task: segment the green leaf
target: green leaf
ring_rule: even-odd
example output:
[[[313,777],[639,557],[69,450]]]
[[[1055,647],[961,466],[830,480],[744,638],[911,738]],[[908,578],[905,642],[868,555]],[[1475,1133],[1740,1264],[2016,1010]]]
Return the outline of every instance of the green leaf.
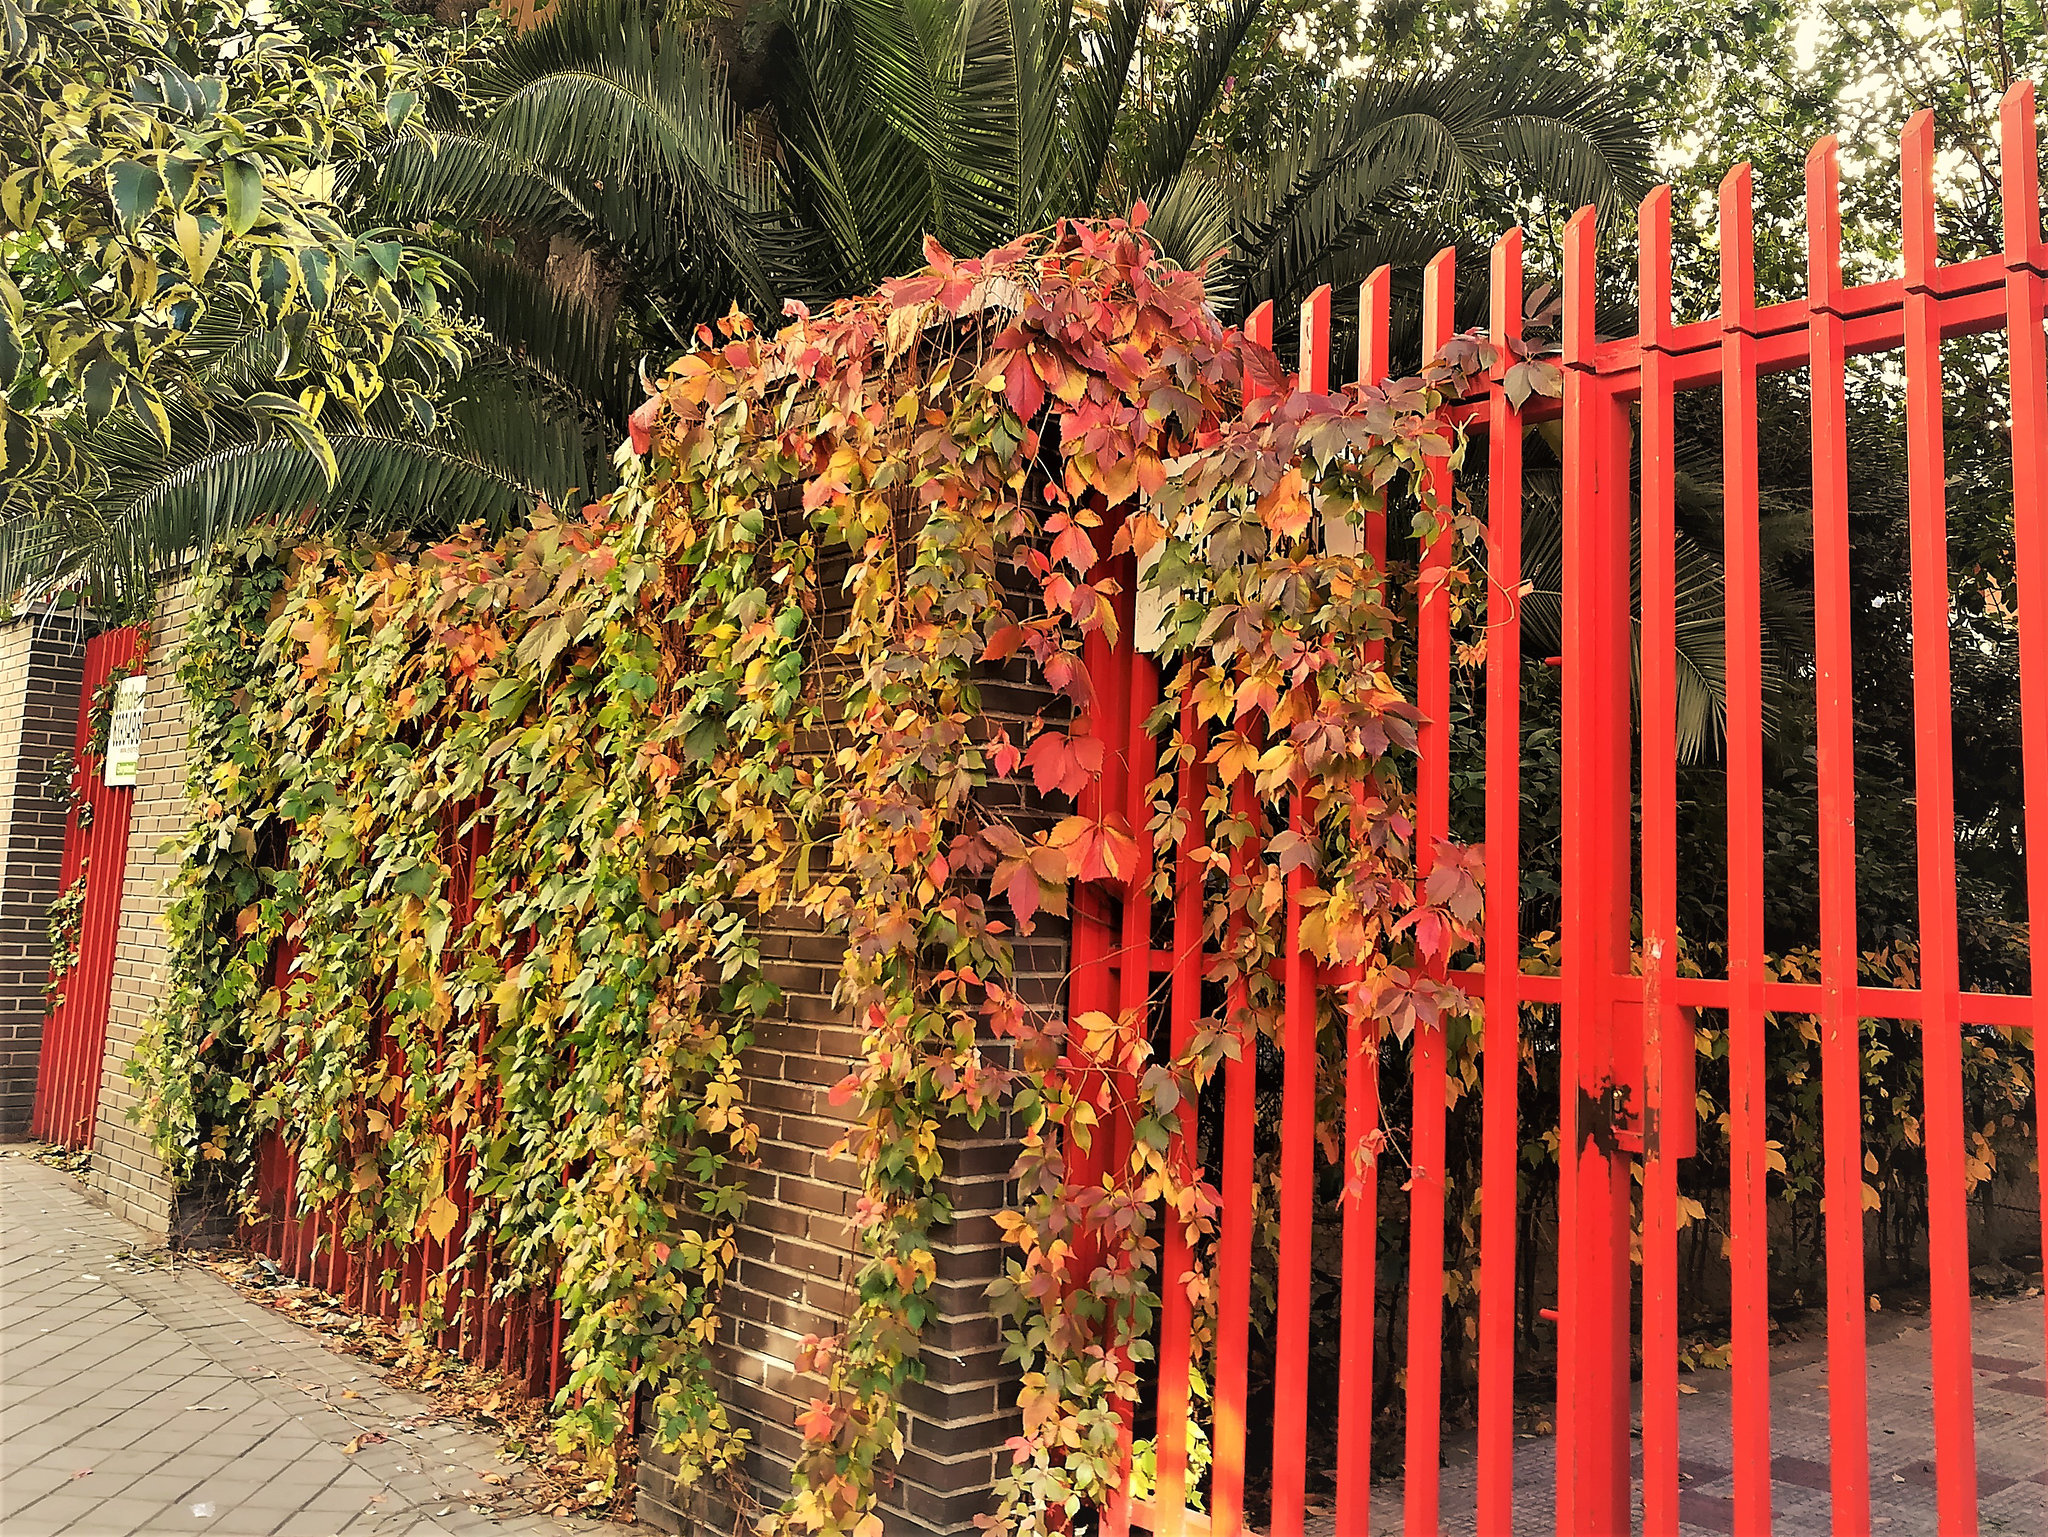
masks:
[[[244,235],[253,227],[261,213],[264,199],[263,175],[259,164],[247,158],[236,158],[226,162],[222,168],[226,194],[228,226],[236,236]]]
[[[81,394],[89,423],[96,426],[110,414],[122,373],[120,365],[111,358],[101,356],[85,368],[81,384]]]
[[[183,209],[189,201],[197,173],[202,163],[194,158],[173,155],[167,157],[162,172],[165,187],[175,208]]]
[[[417,94],[410,90],[400,90],[389,94],[384,107],[384,119],[387,130],[396,134],[409,120],[417,103]]]
[[[23,306],[20,293],[11,280],[0,274],[0,393],[12,383],[24,360],[25,350],[19,329],[23,316]]]
[[[290,301],[296,286],[293,267],[284,255],[274,251],[265,254],[258,264],[259,278],[257,296],[271,324],[276,324]]]
[[[298,253],[300,271],[303,280],[306,306],[317,313],[326,311],[331,297],[332,260],[328,252],[318,248],[307,248]]]
[[[127,403],[141,421],[152,430],[162,451],[168,454],[172,448],[172,432],[170,418],[163,402],[157,391],[142,381],[131,379],[128,384],[126,394]]]
[[[163,179],[154,168],[138,161],[119,161],[110,167],[108,173],[109,186],[115,210],[125,231],[133,231],[145,215],[153,211],[164,188]]]
[[[115,151],[89,141],[75,141],[62,145],[51,158],[50,162],[56,185],[60,188],[112,162],[116,157]]]
[[[42,170],[33,166],[11,173],[0,186],[0,212],[15,229],[26,230],[36,221],[43,200],[45,187]]]

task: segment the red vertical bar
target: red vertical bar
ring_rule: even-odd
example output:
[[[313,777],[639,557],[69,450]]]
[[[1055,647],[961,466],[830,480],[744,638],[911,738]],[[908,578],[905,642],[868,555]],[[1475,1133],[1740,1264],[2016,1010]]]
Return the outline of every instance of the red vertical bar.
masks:
[[[1521,622],[1522,422],[1499,380],[1511,362],[1507,345],[1522,338],[1522,231],[1513,228],[1498,239],[1493,247],[1490,303],[1492,341],[1502,350],[1488,406],[1490,570],[1486,611],[1485,800],[1486,877],[1479,1329],[1477,1514],[1479,1530],[1505,1535],[1513,1530],[1515,1281],[1519,1129],[1519,851]]]
[[[1626,1531],[1629,1521],[1629,1170],[1599,1126],[1612,1085],[1615,978],[1626,957],[1631,900],[1628,873],[1630,663],[1628,410],[1593,370],[1595,214],[1584,207],[1568,223],[1565,242],[1564,345],[1565,630],[1563,696],[1563,999],[1561,1037],[1558,1443],[1558,1530],[1577,1537]]]
[[[1110,975],[1113,932],[1107,895],[1095,881],[1076,881],[1072,895],[1071,974],[1069,993],[1069,1021],[1115,1007]],[[1092,685],[1089,707],[1078,713],[1075,735],[1105,735],[1114,731],[1117,718],[1108,637],[1098,629],[1083,637],[1082,657]],[[1083,1147],[1077,1139],[1068,1152],[1069,1166],[1076,1186],[1098,1184],[1106,1165],[1105,1127],[1097,1124]],[[1107,781],[1116,769],[1119,756],[1105,752],[1102,771],[1084,786],[1077,797],[1077,814],[1098,821],[1112,800]],[[1070,1029],[1066,1052],[1081,1080],[1081,1092],[1093,1102],[1101,1087],[1077,1031]],[[1071,1274],[1083,1282],[1095,1266],[1095,1245],[1085,1235],[1077,1247]]]
[[[505,1322],[505,1343],[501,1361],[503,1370],[509,1379],[524,1384],[528,1382],[528,1347],[531,1336],[531,1294],[521,1292],[507,1300],[504,1310]]]
[[[566,1366],[563,1350],[564,1315],[561,1301],[557,1297],[548,1305],[548,1359],[546,1379],[551,1399],[561,1393],[566,1377]]]
[[[1912,117],[1902,139],[1904,323],[1914,674],[1915,800],[1923,1006],[1922,1031],[1938,1518],[1944,1534],[1977,1531],[1965,1171],[1949,650],[1949,609],[1939,312],[1932,286],[1937,277],[1932,113],[1923,111]]]
[[[1348,988],[1343,995],[1346,1024],[1345,1136],[1340,1335],[1340,1379],[1334,1537],[1369,1537],[1374,1374],[1378,1168],[1372,1149],[1379,1132],[1379,1036],[1363,1000]],[[1360,287],[1358,380],[1372,385],[1385,377],[1390,325],[1390,269],[1381,266]],[[1364,552],[1376,571],[1385,571],[1385,514],[1368,514]],[[1355,845],[1363,840],[1367,792],[1355,786],[1350,832]],[[1367,662],[1382,660],[1383,643],[1368,642]],[[1343,980],[1350,985],[1359,982],[1359,968],[1352,966]]]
[[[1871,1520],[1869,1495],[1860,1024],[1854,1000],[1858,974],[1850,553],[1845,384],[1846,324],[1838,312],[1841,289],[1839,175],[1836,140],[1824,137],[1807,159],[1809,351],[1813,483],[1816,740],[1819,833],[1822,1009],[1820,1017],[1823,1093],[1831,1486],[1834,1530],[1845,1533],[1869,1531]]]
[[[2010,88],[2001,104],[2000,134],[2014,498],[2015,563],[2018,593],[2026,867],[2028,916],[2037,931],[2048,924],[2048,652],[2043,649],[2048,640],[2048,345],[2044,345],[2043,318],[2048,311],[2048,282],[2032,266],[2041,231],[2034,86],[2024,81]],[[2042,1002],[2048,999],[2048,941],[2030,943],[2030,973],[2036,1084],[2048,1083],[2048,1018],[2042,1017]],[[2048,1146],[2048,1095],[2036,1093],[2037,1147]],[[2044,1233],[2048,1233],[2048,1160],[2036,1160]]]
[[[1391,294],[1392,272],[1390,266],[1382,265],[1365,278],[1360,290],[1359,381],[1375,386],[1385,381],[1391,370]]]
[[[1304,1513],[1315,1144],[1315,1108],[1317,1065],[1315,967],[1301,940],[1302,894],[1310,881],[1306,867],[1298,865],[1287,876],[1285,947],[1282,967],[1284,1031],[1279,1260],[1271,1524],[1272,1537],[1301,1537]],[[1290,799],[1290,828],[1302,840],[1315,837],[1305,782],[1298,778]]]
[[[1728,922],[1732,1319],[1731,1354],[1735,1523],[1740,1531],[1768,1533],[1771,1522],[1763,904],[1761,590],[1756,445],[1757,410],[1750,168],[1744,163],[1725,176],[1720,189],[1721,320],[1726,608]]]
[[[1226,1066],[1221,1198],[1222,1209],[1218,1251],[1219,1281],[1211,1488],[1216,1537],[1238,1537],[1244,1530],[1245,1443],[1253,1220],[1253,1139],[1256,1115],[1257,1032],[1250,1019],[1247,982],[1241,973],[1228,984],[1226,1027],[1237,1037],[1237,1054]],[[1232,815],[1256,828],[1262,819],[1249,775],[1232,785]],[[1230,880],[1234,891],[1252,877],[1254,842],[1250,836],[1232,852]],[[1271,345],[1272,305],[1266,302],[1253,311],[1244,329],[1248,342]],[[1228,954],[1237,957],[1244,942],[1244,921],[1234,908],[1226,944]],[[1244,392],[1248,403],[1258,393],[1249,381]]]
[[[1306,1489],[1307,1412],[1316,1139],[1315,1106],[1319,1060],[1316,1026],[1316,966],[1301,942],[1302,894],[1311,881],[1307,867],[1298,864],[1287,876],[1285,947],[1282,967],[1285,1043],[1284,1053],[1276,1377],[1271,1523],[1272,1537],[1301,1537]],[[1330,291],[1325,284],[1300,307],[1298,385],[1315,395],[1328,391]],[[1306,780],[1298,775],[1290,796],[1290,828],[1299,839],[1314,840],[1318,830],[1311,815]]]
[[[1194,700],[1192,667],[1182,692],[1180,727],[1186,755],[1179,764],[1176,792],[1184,821],[1175,863],[1172,967],[1169,981],[1170,1051],[1177,1062],[1189,1051],[1200,1014],[1205,917],[1203,868],[1193,857],[1207,843],[1204,816],[1206,738]],[[1186,1225],[1177,1212],[1166,1212],[1161,1277],[1160,1367],[1155,1455],[1158,1495],[1153,1529],[1162,1537],[1183,1537],[1187,1501],[1187,1437],[1192,1335],[1192,1306],[1185,1279],[1193,1263]],[[1198,1106],[1184,1102],[1169,1157],[1176,1180],[1193,1180]]]
[[[340,1295],[340,1280],[343,1269],[343,1249],[340,1207],[338,1202],[331,1202],[326,1205],[324,1219],[326,1252],[323,1257],[325,1262],[322,1289],[333,1295]]]
[[[1445,1038],[1441,1027],[1417,1028],[1412,1039],[1413,1101],[1410,1255],[1408,1295],[1405,1520],[1409,1532],[1436,1532],[1439,1523],[1446,1078]],[[1442,583],[1449,566],[1450,471],[1446,461],[1433,460],[1428,469],[1429,486],[1446,529],[1431,540],[1423,555],[1419,596],[1416,698],[1422,718],[1419,738],[1416,868],[1418,885],[1428,879],[1438,842],[1449,835],[1450,606]],[[1424,269],[1423,350],[1426,362],[1443,348],[1453,332],[1454,251],[1440,251]]]
[[[1330,374],[1330,323],[1332,296],[1329,285],[1323,284],[1300,305],[1298,389],[1304,392],[1319,395],[1328,393]]]
[[[1641,346],[1641,790],[1644,1013],[1642,1368],[1643,1511],[1645,1537],[1676,1537],[1678,1522],[1677,1160],[1665,1150],[1668,1118],[1696,1114],[1691,1103],[1669,1103],[1662,1071],[1667,1032],[1691,1031],[1668,1001],[1676,954],[1676,789],[1674,392],[1668,348],[1671,329],[1670,188],[1660,186],[1643,201],[1639,211],[1639,338]]]
[[[313,1214],[310,1205],[305,1202],[302,1190],[302,1171],[295,1153],[292,1164],[288,1211],[292,1224],[289,1269],[295,1280],[304,1283],[310,1274]]]
[[[1125,759],[1123,813],[1138,840],[1139,864],[1124,883],[1119,963],[1118,1015],[1148,1034],[1152,941],[1150,805],[1146,793],[1156,770],[1156,747],[1145,726],[1159,692],[1157,671],[1151,659],[1137,652],[1131,638],[1135,633],[1135,581],[1126,581],[1119,599],[1123,622],[1117,657],[1125,674],[1122,754]],[[1128,1489],[1132,1434],[1130,1406],[1123,1404],[1121,1438],[1125,1474],[1102,1516],[1104,1537],[1123,1537],[1130,1525]],[[1118,1085],[1117,1110],[1112,1122],[1113,1166],[1120,1180],[1129,1163],[1133,1132],[1130,1110],[1135,1086],[1126,1080]],[[1135,561],[1125,561],[1134,574]]]
[[[478,1290],[480,1323],[478,1345],[475,1358],[483,1369],[489,1370],[502,1359],[504,1344],[502,1307],[495,1297],[495,1253],[486,1239],[481,1260],[481,1278]]]

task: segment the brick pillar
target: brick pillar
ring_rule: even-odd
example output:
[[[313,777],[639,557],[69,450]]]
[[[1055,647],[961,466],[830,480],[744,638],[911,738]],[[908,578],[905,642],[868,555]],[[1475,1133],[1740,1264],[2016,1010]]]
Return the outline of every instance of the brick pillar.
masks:
[[[152,633],[144,705],[141,761],[132,809],[94,1145],[92,1183],[114,1212],[156,1233],[169,1235],[177,1203],[145,1131],[128,1118],[139,1097],[125,1071],[143,1027],[162,999],[168,943],[161,919],[169,904],[168,884],[178,864],[160,845],[190,827],[185,792],[187,733],[183,693],[175,677],[194,596],[190,575],[164,580]]]
[[[0,1142],[26,1137],[35,1093],[49,974],[48,909],[58,894],[66,817],[65,804],[46,787],[53,768],[60,773],[69,764],[78,721],[86,633],[76,616],[63,615],[22,618],[0,627]]]
[[[862,1035],[832,1003],[843,947],[798,913],[781,912],[764,925],[762,952],[767,977],[785,992],[781,1014],[761,1022],[744,1061],[746,1104],[760,1129],[759,1162],[749,1173],[749,1203],[741,1224],[739,1257],[720,1300],[719,1393],[734,1422],[752,1434],[751,1449],[731,1488],[675,1492],[672,1460],[653,1450],[651,1434],[642,1433],[638,1510],[643,1521],[694,1537],[750,1531],[754,1515],[783,1503],[801,1438],[794,1421],[824,1384],[793,1369],[803,1336],[835,1333],[852,1311],[857,1245],[851,1222],[860,1192],[853,1161],[827,1155],[849,1126],[850,1110],[831,1105],[828,1094],[859,1056]],[[941,1312],[925,1330],[921,1358],[928,1380],[905,1395],[906,1450],[881,1501],[888,1537],[966,1537],[986,1510],[1005,1441],[1017,1432],[1016,1369],[1001,1362],[1002,1342],[985,1293],[1006,1258],[994,1215],[1006,1207],[1016,1144],[1007,1128],[993,1122],[977,1135],[961,1123],[941,1143],[954,1222],[932,1235]],[[1016,988],[1034,1006],[1055,1007],[1064,997],[1068,952],[1064,922],[1040,916],[1037,935],[1016,945]],[[1050,694],[1016,662],[983,686],[984,717],[1020,740],[1026,721],[1051,704]],[[1015,784],[984,790],[984,801],[1023,826],[1045,815]],[[820,572],[820,591],[838,593],[840,572]]]
[[[797,1347],[806,1335],[834,1333],[854,1308],[850,1283],[859,1255],[851,1220],[860,1194],[854,1162],[829,1155],[850,1124],[850,1111],[830,1104],[829,1092],[859,1056],[861,1035],[830,1003],[842,947],[798,914],[783,912],[762,936],[765,970],[786,995],[779,1016],[762,1021],[745,1060],[746,1104],[760,1130],[758,1163],[748,1174],[749,1202],[741,1225],[739,1257],[720,1300],[719,1393],[733,1421],[752,1435],[751,1449],[732,1487],[676,1494],[670,1460],[643,1433],[638,1507],[641,1518],[671,1532],[708,1535],[751,1530],[751,1516],[783,1502],[801,1439],[794,1422],[823,1384],[794,1370]],[[975,1532],[1005,1441],[1016,1433],[1015,1370],[1001,1363],[1002,1341],[985,1294],[1005,1258],[994,1214],[1009,1204],[1008,1178],[1016,1143],[996,1122],[975,1135],[962,1125],[941,1144],[954,1221],[933,1234],[941,1315],[926,1327],[921,1357],[928,1380],[906,1394],[906,1448],[882,1503],[890,1537],[951,1537]],[[1063,932],[1019,945],[1018,986],[1028,999],[1057,1000],[1067,961]]]

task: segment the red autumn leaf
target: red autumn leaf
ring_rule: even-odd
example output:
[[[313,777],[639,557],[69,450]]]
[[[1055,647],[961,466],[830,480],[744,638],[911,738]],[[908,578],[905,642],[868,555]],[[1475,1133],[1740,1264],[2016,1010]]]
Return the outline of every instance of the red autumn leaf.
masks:
[[[1055,533],[1051,548],[1051,557],[1055,562],[1064,561],[1079,574],[1085,576],[1093,567],[1097,558],[1097,551],[1086,530],[1060,513],[1047,521],[1047,527]]]
[[[1285,537],[1299,536],[1308,527],[1313,511],[1299,468],[1290,468],[1277,484],[1261,501],[1259,507],[1260,522],[1270,530]]]
[[[665,401],[660,395],[650,396],[629,417],[629,434],[635,456],[647,454],[652,444],[654,429]]]
[[[1039,884],[1037,875],[1029,861],[1018,861],[1012,870],[1004,886],[1020,926],[1029,925],[1039,906]]]
[[[797,1416],[796,1424],[808,1442],[829,1443],[837,1439],[838,1418],[829,1402],[821,1399],[813,1399],[808,1408]]]
[[[1006,733],[1002,733],[990,746],[989,755],[993,766],[1000,777],[1007,778],[1013,775],[1021,764],[1022,752],[1011,742]]]
[[[1071,736],[1063,732],[1047,731],[1037,737],[1023,755],[1023,763],[1032,770],[1034,782],[1041,794],[1056,790],[1070,797],[1077,797],[1092,778],[1100,772],[1104,759],[1104,742],[1099,738],[1087,735]]]

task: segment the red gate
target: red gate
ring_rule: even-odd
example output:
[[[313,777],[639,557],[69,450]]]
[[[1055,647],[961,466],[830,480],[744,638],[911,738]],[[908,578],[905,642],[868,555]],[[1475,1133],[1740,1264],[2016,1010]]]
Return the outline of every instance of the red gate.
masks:
[[[62,924],[57,937],[62,953],[52,955],[51,1007],[43,1032],[31,1128],[32,1136],[76,1150],[91,1144],[100,1085],[134,789],[104,784],[102,762],[92,754],[94,721],[115,678],[129,674],[142,651],[144,635],[132,627],[102,632],[87,642],[75,746],[78,765],[73,806],[67,818],[59,899],[75,905],[75,928]]]
[[[1487,966],[1463,979],[1485,1006],[1477,1401],[1477,1530],[1513,1530],[1518,1018],[1524,1005],[1560,1006],[1562,1069],[1555,1396],[1557,1532],[1628,1533],[1636,1491],[1646,1534],[1676,1533],[1679,1519],[1677,1159],[1690,1152],[1694,1008],[1727,1011],[1730,1060],[1733,1529],[1750,1537],[1772,1529],[1764,1051],[1767,1012],[1816,1016],[1822,1040],[1831,1493],[1835,1531],[1869,1530],[1859,1019],[1914,1020],[1921,1026],[1939,1530],[1974,1532],[1977,1514],[1961,1049],[1962,1027],[2034,1028],[2034,998],[1963,991],[1959,974],[1940,343],[2002,328],[2009,345],[2028,853],[2048,848],[2048,253],[2041,237],[2033,87],[2019,85],[2002,104],[2004,251],[1946,266],[1936,259],[1933,121],[1921,113],[1902,138],[1904,279],[1844,286],[1835,143],[1817,144],[1807,164],[1808,294],[1761,308],[1754,300],[1750,169],[1738,166],[1720,188],[1720,316],[1681,326],[1671,320],[1671,190],[1656,190],[1639,212],[1641,320],[1633,338],[1595,335],[1595,212],[1571,219],[1563,253],[1562,401],[1513,406],[1499,378],[1461,410],[1486,447],[1491,590],[1519,589],[1525,424],[1561,415],[1564,506],[1562,976],[1524,974],[1517,907],[1523,644],[1518,616],[1490,624],[1483,714]],[[1845,358],[1901,352],[1907,404],[1921,973],[1917,989],[1861,985],[1857,965]],[[1769,981],[1764,970],[1763,690],[1756,431],[1758,377],[1798,369],[1811,376],[1822,929],[1818,984]],[[1713,386],[1723,391],[1726,606],[1727,969],[1721,978],[1677,975],[1674,396]],[[1224,1069],[1220,1166],[1205,1171],[1221,1198],[1208,1509],[1190,1501],[1191,1339],[1183,1241],[1168,1233],[1155,1426],[1154,1500],[1124,1501],[1104,1528],[1231,1536],[1247,1530],[1247,1328],[1253,1309],[1255,1052]],[[1317,1090],[1316,990],[1339,986],[1299,946],[1300,905],[1290,892],[1283,1022],[1272,1452],[1265,1531],[1295,1537],[1304,1532]],[[1403,1531],[1439,1531],[1446,1049],[1442,1031],[1418,1030],[1412,1055]],[[1151,950],[1150,871],[1076,894],[1072,1012],[1139,1008],[1161,978],[1177,1054],[1201,1013],[1203,882],[1185,857],[1175,883],[1171,949]],[[1335,1537],[1368,1532],[1375,1289],[1404,1282],[1375,1273],[1376,1195],[1369,1182],[1343,1196]],[[1150,659],[1097,641],[1095,725],[1111,752],[1092,804],[1146,826],[1153,748],[1143,728],[1160,686]],[[1416,685],[1422,713],[1417,849],[1450,832],[1451,628],[1444,590],[1423,581]],[[1348,1010],[1341,1125],[1347,1167],[1378,1124],[1383,1083],[1372,1025]],[[1497,341],[1520,337],[1524,288],[1518,230],[1493,248],[1490,331]],[[1361,377],[1387,376],[1391,276],[1382,268],[1361,289]],[[1301,388],[1329,388],[1329,290],[1302,307]],[[1453,253],[1442,252],[1424,277],[1424,353],[1452,337]],[[1635,625],[1641,623],[1641,861],[1634,846]],[[1640,422],[1641,602],[1632,599],[1632,476]],[[1632,1352],[1641,1348],[1641,1481],[1630,1476]],[[1636,1174],[1642,1179],[1640,1335],[1630,1260]],[[2028,859],[2029,909],[2048,912],[2048,856]],[[1177,795],[1198,807],[1206,769],[1183,768]],[[2033,996],[2048,995],[2048,947],[2034,948]],[[1253,335],[1271,340],[1270,305],[1252,318]],[[2048,1070],[2048,1032],[2038,1032],[2035,1070]]]

